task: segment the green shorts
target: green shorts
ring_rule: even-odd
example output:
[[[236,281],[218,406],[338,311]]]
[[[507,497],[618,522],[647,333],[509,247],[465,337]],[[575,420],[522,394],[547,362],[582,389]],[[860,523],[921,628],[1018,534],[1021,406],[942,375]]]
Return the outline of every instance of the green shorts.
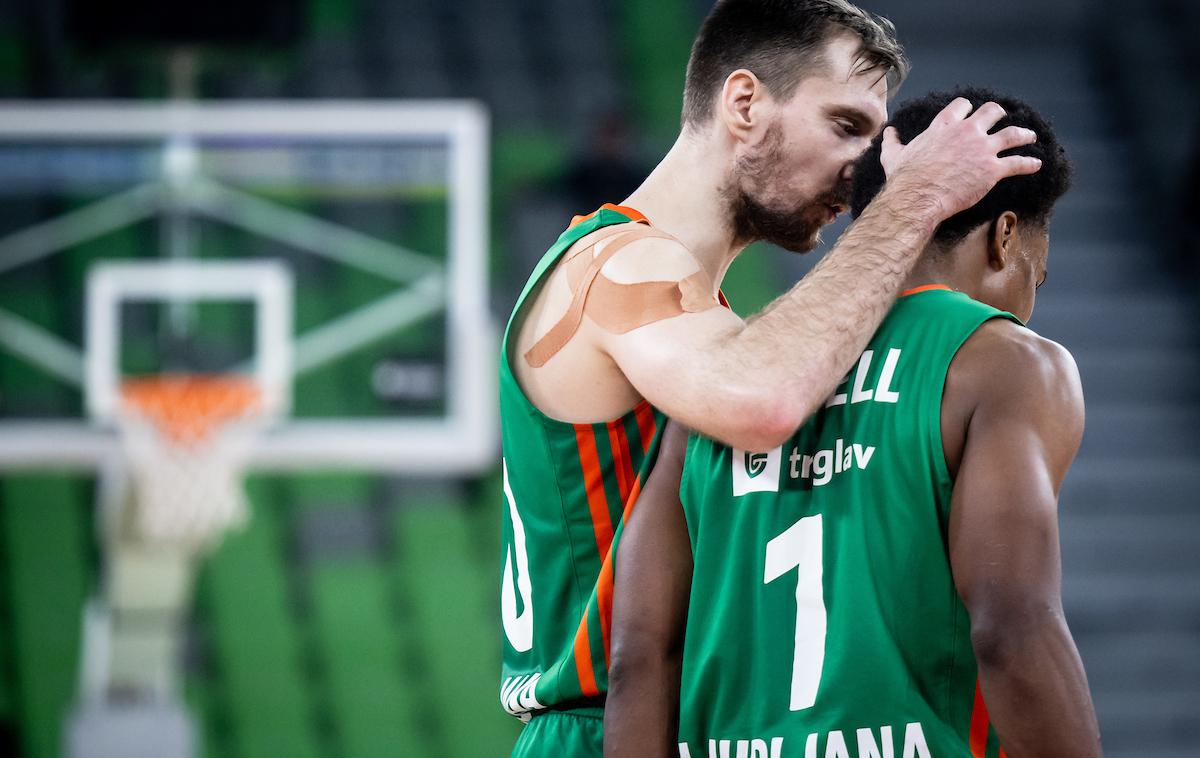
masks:
[[[603,717],[595,713],[595,708],[582,711],[549,711],[533,717],[523,728],[514,747],[511,758],[603,758]]]

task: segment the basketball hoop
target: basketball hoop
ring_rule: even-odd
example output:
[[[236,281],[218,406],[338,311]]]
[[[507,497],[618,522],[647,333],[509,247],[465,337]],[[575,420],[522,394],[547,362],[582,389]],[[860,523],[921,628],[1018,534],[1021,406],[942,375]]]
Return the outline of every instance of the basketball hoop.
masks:
[[[134,482],[134,528],[150,543],[194,548],[213,547],[228,529],[244,524],[248,515],[242,480],[244,468],[255,441],[265,424],[263,394],[252,380],[236,376],[166,375],[124,381],[121,387],[121,401],[115,417],[124,454]]]

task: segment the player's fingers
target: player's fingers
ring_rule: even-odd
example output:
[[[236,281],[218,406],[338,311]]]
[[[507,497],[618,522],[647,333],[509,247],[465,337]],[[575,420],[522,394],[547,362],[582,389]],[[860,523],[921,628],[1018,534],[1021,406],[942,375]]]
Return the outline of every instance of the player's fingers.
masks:
[[[1001,178],[1035,173],[1042,167],[1042,162],[1040,159],[1028,156],[1007,156],[999,159],[1002,174]]]
[[[1036,142],[1037,138],[1036,132],[1027,128],[1015,126],[1009,126],[997,132],[993,135],[998,145],[998,152],[1030,144]]]
[[[990,101],[981,106],[971,115],[971,119],[986,131],[990,131],[1000,119],[1006,115],[1006,111],[999,105]]]
[[[893,165],[895,158],[903,147],[900,141],[897,130],[893,127],[888,126],[884,130],[881,143],[880,161],[885,171],[885,175],[888,173]]]
[[[966,98],[958,97],[949,103],[938,115],[933,121],[947,124],[963,120],[971,113],[972,105]]]
[[[894,127],[888,126],[883,130],[881,149],[885,153],[893,153],[903,147],[898,135],[897,131]]]

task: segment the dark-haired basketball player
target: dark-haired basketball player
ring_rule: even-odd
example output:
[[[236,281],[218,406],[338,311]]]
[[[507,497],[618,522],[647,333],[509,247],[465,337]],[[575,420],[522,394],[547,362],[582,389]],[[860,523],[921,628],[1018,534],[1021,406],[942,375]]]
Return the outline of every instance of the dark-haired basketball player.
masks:
[[[1000,178],[1037,171],[1033,158],[997,154],[1035,139],[1031,131],[1017,127],[992,130],[1003,109],[990,103],[969,116],[966,101],[951,103],[928,130],[905,146],[889,136],[881,158],[891,180],[816,271],[747,324],[718,302],[718,287],[733,258],[753,240],[766,239],[798,252],[814,247],[819,230],[847,207],[851,164],[866,149],[886,118],[885,105],[907,67],[891,26],[842,0],[725,0],[716,5],[700,30],[688,65],[681,136],[657,168],[628,199],[577,219],[552,246],[528,280],[506,332],[499,379],[505,480],[502,612],[504,635],[501,704],[529,722],[515,753],[599,754],[612,596],[612,554],[624,519],[654,463],[666,414],[729,444],[756,451],[775,447],[821,404],[864,347],[938,223],[978,201]]]
[[[1036,130],[1038,142],[1019,151],[1042,159],[1041,172],[1002,180],[982,201],[941,223],[890,312],[847,377],[813,418],[765,453],[750,453],[697,434],[686,436],[672,425],[659,463],[627,525],[618,562],[606,735],[606,756],[721,758],[1092,758],[1101,754],[1098,729],[1082,665],[1062,613],[1056,505],[1059,487],[1080,442],[1085,414],[1077,370],[1068,351],[1024,327],[1046,272],[1050,210],[1069,185],[1070,166],[1050,127],[1026,104],[981,89],[930,95],[902,105],[891,122],[902,140],[915,138],[953,98],[1000,103],[1008,115],[999,123]],[[887,187],[874,146],[857,165],[854,210],[860,212]]]

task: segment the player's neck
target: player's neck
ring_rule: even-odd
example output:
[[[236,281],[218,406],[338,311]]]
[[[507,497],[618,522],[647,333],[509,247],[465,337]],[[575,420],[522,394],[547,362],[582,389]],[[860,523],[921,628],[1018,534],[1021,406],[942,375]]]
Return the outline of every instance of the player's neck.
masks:
[[[952,254],[940,253],[927,249],[912,270],[903,288],[904,291],[928,285],[942,285],[977,299],[979,281],[979,274],[971,267],[966,255],[958,256]]]
[[[728,209],[720,193],[726,166],[713,159],[716,152],[701,139],[688,135],[681,135],[668,153],[642,184],[622,203],[643,213],[654,226],[676,237],[698,260],[718,287],[731,262],[745,246],[746,242],[735,239],[728,217]]]

